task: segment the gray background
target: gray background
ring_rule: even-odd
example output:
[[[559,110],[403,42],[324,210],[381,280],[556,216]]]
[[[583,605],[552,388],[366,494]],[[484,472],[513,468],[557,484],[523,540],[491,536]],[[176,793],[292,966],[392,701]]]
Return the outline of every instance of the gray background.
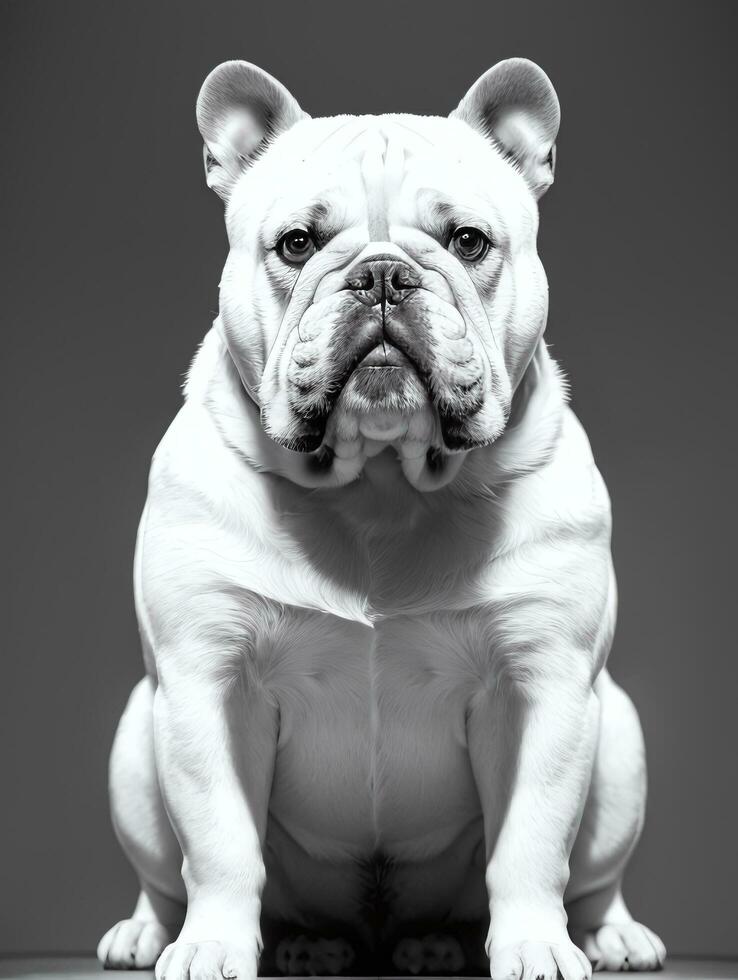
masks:
[[[118,716],[141,669],[131,591],[131,560],[151,453],[179,405],[182,376],[217,307],[217,283],[226,252],[220,201],[204,187],[193,105],[201,82],[213,65],[233,56],[254,60],[282,80],[312,114],[393,111],[447,113],[481,72],[503,56],[524,55],[540,62],[556,84],[563,108],[557,183],[543,203],[541,248],[551,284],[550,342],[572,380],[574,406],[583,420],[612,495],[621,611],[611,668],[641,709],[650,758],[650,807],[643,840],[630,868],[626,892],[635,913],[659,931],[673,952],[738,954],[736,712],[735,440],[736,302],[736,5],[711,3],[443,3],[417,2],[237,4],[58,2],[1,4],[2,257],[3,618],[0,950],[86,950],[132,905],[136,883],[109,829],[105,764]]]

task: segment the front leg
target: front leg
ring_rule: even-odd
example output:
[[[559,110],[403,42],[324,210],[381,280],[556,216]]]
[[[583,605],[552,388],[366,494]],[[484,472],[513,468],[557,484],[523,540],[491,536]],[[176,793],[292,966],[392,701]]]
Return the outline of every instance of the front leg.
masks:
[[[598,725],[598,702],[591,685],[589,658],[581,651],[550,653],[543,663],[530,656],[527,672],[492,686],[473,697],[468,718],[469,751],[484,813],[487,860],[486,878],[490,904],[490,928],[486,947],[494,980],[555,980],[559,972],[565,980],[582,980],[591,976],[591,967],[585,955],[572,944],[567,933],[563,897],[569,874],[568,860],[588,790]]]
[[[188,897],[186,919],[177,941],[165,949],[156,965],[156,980],[219,980],[234,977],[244,980],[255,978],[261,946],[260,911],[265,872],[262,854],[277,738],[277,710],[262,690],[251,690],[235,659],[210,648],[197,654],[192,650],[168,650],[159,665],[159,683],[154,706],[155,740],[158,771],[166,806],[184,855],[182,874]]]

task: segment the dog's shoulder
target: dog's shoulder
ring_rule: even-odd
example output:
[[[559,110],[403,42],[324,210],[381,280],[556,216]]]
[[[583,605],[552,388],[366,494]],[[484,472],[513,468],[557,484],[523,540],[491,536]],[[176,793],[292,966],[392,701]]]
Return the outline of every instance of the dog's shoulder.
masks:
[[[165,504],[167,519],[175,522],[201,520],[225,524],[249,522],[268,535],[274,528],[274,514],[258,510],[269,497],[269,474],[259,470],[247,456],[247,436],[258,428],[258,412],[231,376],[235,370],[217,328],[217,322],[205,337],[192,362],[184,388],[184,402],[160,442],[152,458],[148,490],[149,502],[155,506]]]
[[[258,414],[255,422],[248,418],[249,407],[223,370],[230,367],[217,335],[212,330],[197,353],[185,390],[185,401],[153,454],[147,498],[138,533],[135,568],[136,602],[142,631],[154,647],[182,621],[193,617],[206,618],[216,630],[270,604],[325,611],[347,619],[365,622],[362,599],[324,579],[305,563],[298,543],[286,530],[285,517],[292,509],[292,498],[299,488],[274,473],[259,469],[242,453],[250,438],[258,438]],[[235,446],[228,424],[240,428]],[[228,400],[235,397],[243,399],[237,406]]]
[[[593,548],[609,554],[611,530],[611,511],[609,494],[595,461],[586,431],[572,409],[565,404],[562,408],[556,436],[547,458],[537,467],[511,481],[501,497],[501,532],[500,551],[505,551],[505,538],[509,541],[513,551],[539,552],[543,545],[548,552],[586,549],[588,555]]]

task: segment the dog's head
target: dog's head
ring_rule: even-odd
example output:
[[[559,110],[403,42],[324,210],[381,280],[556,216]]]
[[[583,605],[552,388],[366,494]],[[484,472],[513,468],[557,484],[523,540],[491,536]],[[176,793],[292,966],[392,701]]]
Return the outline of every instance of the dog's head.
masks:
[[[225,200],[230,252],[221,282],[221,320],[228,347],[247,392],[260,408],[263,428],[273,441],[309,460],[312,472],[335,484],[357,477],[367,456],[393,444],[409,480],[424,489],[444,484],[467,452],[495,441],[505,429],[512,397],[544,330],[547,312],[547,281],[537,253],[538,199],[553,181],[559,103],[543,70],[525,59],[510,59],[484,73],[448,118],[406,115],[309,117],[282,84],[255,66],[237,60],[220,65],[207,77],[196,105],[208,184]]]

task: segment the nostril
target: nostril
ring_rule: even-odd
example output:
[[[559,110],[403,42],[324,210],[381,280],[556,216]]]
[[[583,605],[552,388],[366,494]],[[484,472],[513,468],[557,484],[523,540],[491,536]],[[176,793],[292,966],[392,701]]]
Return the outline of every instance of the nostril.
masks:
[[[409,269],[399,266],[392,271],[390,282],[391,287],[396,290],[404,290],[417,288],[417,283],[414,281]]]
[[[349,289],[360,291],[370,290],[374,288],[374,276],[371,269],[365,269],[358,274],[347,278],[347,285]]]

